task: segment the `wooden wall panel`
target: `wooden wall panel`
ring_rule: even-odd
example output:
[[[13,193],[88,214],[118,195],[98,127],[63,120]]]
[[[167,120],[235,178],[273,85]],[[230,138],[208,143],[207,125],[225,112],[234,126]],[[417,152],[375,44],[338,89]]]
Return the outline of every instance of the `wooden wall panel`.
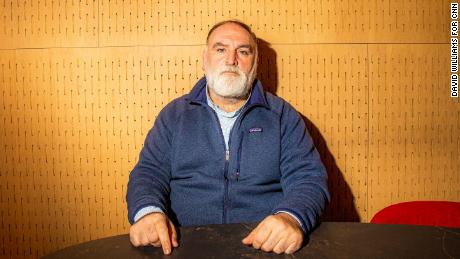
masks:
[[[332,199],[325,218],[329,220],[352,220],[367,219],[367,157],[368,129],[368,93],[367,46],[363,44],[345,45],[331,45],[315,44],[303,46],[276,46],[278,75],[279,85],[276,90],[277,95],[284,97],[288,101],[301,113],[305,120],[319,150],[323,161],[328,169]],[[269,80],[261,77],[264,82]]]
[[[200,63],[197,59],[201,52],[201,48],[183,48],[179,50],[175,47],[147,47],[133,49],[123,48],[47,49],[12,51],[2,51],[0,60],[2,89],[2,152],[6,157],[2,159],[1,182],[2,227],[1,232],[4,255],[25,257],[36,256],[72,244],[104,236],[127,232],[128,226],[125,199],[127,177],[135,162],[146,135],[160,109],[174,98],[190,90],[192,83],[202,76]],[[23,249],[30,246],[33,250]]]
[[[72,1],[54,0],[39,1],[35,0],[18,1],[4,0],[0,7],[1,26],[0,31],[0,47],[9,49],[22,48],[110,46],[157,45],[193,45],[202,44],[208,29],[215,23],[221,20],[232,18],[244,20],[253,27],[260,37],[269,39],[272,44],[291,43],[436,43],[445,42],[449,39],[448,26],[449,6],[446,0],[441,4],[437,1],[374,0],[370,1],[342,0],[306,0],[300,1],[266,0],[262,1],[250,0],[227,1],[223,0],[199,1],[93,0]]]
[[[369,47],[370,65],[370,131],[370,163],[369,182],[370,186],[369,201],[370,216],[389,204],[411,200],[460,200],[460,182],[459,165],[460,139],[458,135],[460,128],[460,104],[458,98],[450,98],[450,72],[448,68],[450,63],[450,56],[444,45],[421,44],[417,45],[373,45]]]
[[[34,258],[70,245],[106,236],[127,233],[125,194],[128,175],[136,161],[145,136],[161,108],[171,100],[189,91],[201,75],[201,52],[208,29],[217,21],[230,18],[240,19],[250,24],[261,40],[259,76],[266,88],[289,101],[303,115],[328,171],[332,200],[323,218],[327,220],[369,221],[378,210],[393,203],[408,200],[460,200],[459,178],[460,124],[459,100],[449,97],[449,1],[355,0],[328,0],[146,1],[142,0],[20,1],[6,0],[0,3],[0,207],[0,258]]]
[[[98,40],[98,0],[81,0],[77,1],[55,0],[26,0],[22,1],[14,0],[4,0],[0,5],[0,39],[0,47],[9,49],[22,48],[34,48],[64,46],[80,47],[97,46]]]
[[[272,44],[291,43],[321,43],[408,42],[444,42],[448,40],[448,20],[443,18],[449,15],[448,5],[434,5],[429,1],[410,1],[380,0],[368,1],[340,0],[276,1],[272,0],[258,1],[227,1],[223,0],[205,1],[112,1],[100,0],[102,12],[100,18],[101,23],[100,38],[101,45],[163,44],[201,44],[211,26],[221,20],[233,18],[244,20],[254,28],[260,38],[269,38]]]

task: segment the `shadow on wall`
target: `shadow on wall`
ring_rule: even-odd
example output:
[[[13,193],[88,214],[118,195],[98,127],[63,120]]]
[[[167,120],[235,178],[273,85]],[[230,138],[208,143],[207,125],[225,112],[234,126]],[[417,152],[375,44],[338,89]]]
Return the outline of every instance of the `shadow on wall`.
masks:
[[[322,221],[354,221],[359,222],[360,218],[354,203],[354,197],[348,184],[345,180],[342,172],[336,163],[334,157],[327,146],[326,142],[319,130],[308,118],[301,114],[302,117],[319,153],[328,173],[328,184],[331,195],[331,201],[322,217]],[[261,81],[265,89],[275,95],[278,85],[278,78],[277,55],[274,49],[265,40],[258,38],[258,49],[259,53],[258,70],[257,78]]]

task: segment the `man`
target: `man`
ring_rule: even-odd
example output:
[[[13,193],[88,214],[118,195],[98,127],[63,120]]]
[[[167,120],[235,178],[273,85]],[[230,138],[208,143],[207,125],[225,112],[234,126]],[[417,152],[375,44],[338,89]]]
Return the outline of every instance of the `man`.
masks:
[[[130,229],[130,240],[134,246],[152,245],[163,248],[164,254],[169,254],[172,247],[178,247],[176,231],[173,225],[182,226],[247,222],[261,222],[242,242],[267,252],[284,253],[293,253],[301,247],[304,235],[313,228],[329,197],[326,171],[299,114],[287,103],[280,98],[264,92],[260,81],[255,80],[258,50],[255,35],[247,25],[235,20],[230,20],[216,24],[209,32],[206,46],[203,52],[203,67],[206,77],[199,80],[190,93],[171,102],[161,111],[147,137],[138,162],[130,175],[127,194],[129,221],[133,224]]]

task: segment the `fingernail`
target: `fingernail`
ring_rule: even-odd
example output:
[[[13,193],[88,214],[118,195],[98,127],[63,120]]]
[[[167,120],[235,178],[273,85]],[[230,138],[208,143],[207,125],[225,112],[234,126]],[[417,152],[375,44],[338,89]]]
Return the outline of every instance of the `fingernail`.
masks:
[[[164,252],[166,253],[164,254],[169,254],[170,252],[169,248],[168,250],[167,248]]]

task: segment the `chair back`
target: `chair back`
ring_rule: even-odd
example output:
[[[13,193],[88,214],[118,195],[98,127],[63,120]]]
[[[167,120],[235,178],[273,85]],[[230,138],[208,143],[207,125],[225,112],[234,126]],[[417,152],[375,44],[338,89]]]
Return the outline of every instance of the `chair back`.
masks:
[[[419,225],[438,226],[460,228],[460,202],[438,201],[414,201],[410,202],[405,202],[392,205],[385,208],[376,213],[371,220],[371,223],[391,224],[408,224]]]

